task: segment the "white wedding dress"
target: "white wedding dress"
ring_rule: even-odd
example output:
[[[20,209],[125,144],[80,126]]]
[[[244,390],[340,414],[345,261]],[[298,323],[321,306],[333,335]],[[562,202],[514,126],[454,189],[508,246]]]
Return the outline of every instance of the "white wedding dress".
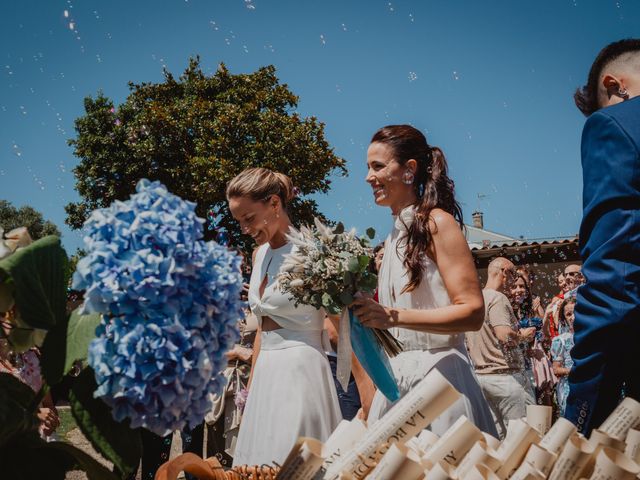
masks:
[[[480,388],[464,344],[464,334],[442,335],[401,328],[394,328],[389,330],[403,345],[403,352],[391,359],[391,365],[402,396],[406,393],[429,373],[435,367],[463,396],[431,424],[430,430],[439,435],[443,434],[460,416],[464,415],[483,431],[496,436],[496,429],[488,405]],[[403,264],[405,247],[402,238],[414,218],[414,206],[402,210],[399,216],[394,217],[394,226],[385,243],[384,254],[378,282],[378,296],[380,304],[391,307],[411,309],[432,309],[451,305],[450,299],[437,266],[433,260],[424,254],[423,278],[417,288],[410,292],[401,293],[408,280],[408,274]],[[370,422],[376,421],[392,406],[391,402],[378,391],[374,398],[369,417]]]
[[[289,243],[277,249],[273,249],[266,243],[257,250],[250,281],[249,298],[250,308],[260,321],[262,317],[268,316],[283,328],[261,333],[261,349],[256,362],[234,453],[233,465],[270,465],[283,462],[298,438],[303,436],[325,441],[342,419],[336,391],[325,349],[328,345],[323,343],[324,312],[307,305],[295,306],[293,299],[278,289],[277,276],[285,254],[291,252],[293,245]],[[260,298],[260,286],[267,275],[267,285]]]

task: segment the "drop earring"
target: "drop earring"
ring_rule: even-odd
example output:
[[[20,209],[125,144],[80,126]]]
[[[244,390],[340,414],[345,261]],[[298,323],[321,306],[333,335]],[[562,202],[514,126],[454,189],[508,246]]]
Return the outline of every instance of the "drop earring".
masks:
[[[625,88],[621,87],[620,87],[618,91],[618,95],[624,99],[628,99],[628,92]]]
[[[408,185],[412,185],[414,181],[414,175],[412,171],[411,170],[407,170],[403,173],[402,178],[402,180],[404,184]]]

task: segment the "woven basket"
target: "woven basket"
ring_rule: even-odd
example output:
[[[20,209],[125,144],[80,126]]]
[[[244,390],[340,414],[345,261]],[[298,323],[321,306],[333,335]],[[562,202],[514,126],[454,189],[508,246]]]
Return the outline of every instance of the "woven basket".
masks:
[[[185,453],[163,464],[156,473],[155,480],[177,480],[178,475],[183,471],[196,477],[200,480],[275,480],[279,469],[278,467],[258,466],[238,466],[226,471],[224,469],[216,458],[212,457],[205,460],[192,453]]]

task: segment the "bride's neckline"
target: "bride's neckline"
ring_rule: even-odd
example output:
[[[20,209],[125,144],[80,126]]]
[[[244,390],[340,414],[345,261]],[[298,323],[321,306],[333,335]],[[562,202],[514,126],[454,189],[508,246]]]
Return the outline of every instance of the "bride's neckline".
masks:
[[[393,215],[395,228],[402,230],[404,230],[411,226],[414,219],[415,213],[415,205],[411,205],[404,207],[397,215]]]

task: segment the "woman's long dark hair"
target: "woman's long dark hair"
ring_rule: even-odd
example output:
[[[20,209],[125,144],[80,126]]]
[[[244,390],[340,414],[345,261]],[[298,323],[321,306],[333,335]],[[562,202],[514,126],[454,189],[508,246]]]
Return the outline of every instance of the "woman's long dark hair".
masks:
[[[409,227],[404,241],[406,245],[404,264],[409,273],[409,280],[403,291],[412,291],[421,283],[423,271],[423,255],[427,254],[432,241],[432,233],[429,227],[429,219],[433,208],[439,208],[449,213],[463,226],[462,211],[454,195],[454,183],[448,176],[448,168],[444,154],[440,148],[428,144],[425,136],[417,129],[409,125],[390,125],[382,128],[373,135],[371,143],[382,143],[392,148],[394,155],[394,160],[403,166],[409,159],[414,159],[417,163],[413,186],[417,197],[415,219]]]
[[[527,279],[524,274],[518,273],[516,281],[519,279],[523,280],[526,293],[526,297],[520,305],[517,305],[517,309],[515,308],[518,320],[522,320],[523,318],[534,317],[533,306],[533,296]]]

